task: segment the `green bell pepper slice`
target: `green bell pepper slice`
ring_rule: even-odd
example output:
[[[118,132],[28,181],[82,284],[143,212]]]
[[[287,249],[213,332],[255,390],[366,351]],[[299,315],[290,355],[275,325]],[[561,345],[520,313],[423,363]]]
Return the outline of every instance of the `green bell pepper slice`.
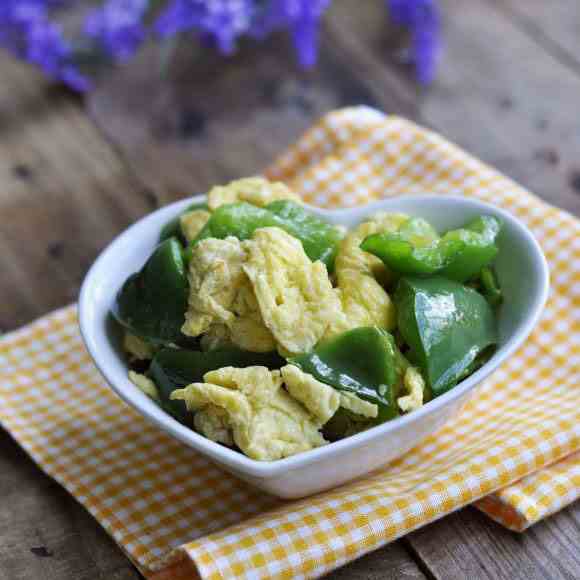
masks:
[[[182,338],[181,329],[187,307],[189,286],[180,243],[173,237],[159,245],[141,270],[128,278],[119,292],[113,314],[120,323],[134,334],[155,344],[161,344],[178,341]]]
[[[197,202],[189,206],[180,214],[168,222],[162,229],[160,233],[159,242],[162,242],[172,237],[177,237],[181,243],[185,244],[186,240],[182,233],[180,221],[181,216],[186,213],[195,210],[208,210],[208,204],[204,202]]]
[[[478,273],[494,259],[498,251],[495,242],[501,228],[499,220],[491,216],[480,216],[463,228],[447,232],[442,238],[432,236],[433,230],[426,235],[418,234],[413,224],[418,218],[411,219],[397,233],[381,233],[372,235],[366,238],[361,245],[362,249],[380,258],[390,270],[402,275],[430,275],[437,274],[461,282],[467,281]]]
[[[223,239],[231,235],[241,240],[250,239],[256,229],[267,227],[279,227],[300,240],[308,257],[313,261],[322,260],[331,272],[338,244],[343,235],[338,229],[304,210],[300,205],[288,200],[282,200],[269,204],[265,209],[243,202],[228,204],[218,207],[213,213],[193,244],[203,239],[210,238]]]
[[[210,371],[229,366],[241,368],[257,365],[266,366],[271,369],[279,368],[284,365],[284,360],[276,353],[252,353],[232,347],[205,352],[171,348],[165,348],[156,353],[151,363],[148,374],[155,383],[159,393],[162,407],[169,413],[177,419],[184,423],[187,413],[184,402],[170,399],[171,393],[175,390],[196,382],[203,382],[203,376]]]
[[[481,287],[482,294],[484,295],[492,307],[497,307],[503,302],[503,295],[494,271],[491,267],[485,267],[480,271],[479,280]]]
[[[397,400],[401,390],[404,373],[409,364],[396,346],[394,338],[386,330],[376,327],[360,327],[341,334],[317,345],[314,350],[308,353],[289,358],[288,362],[297,366],[304,372],[313,376],[318,380],[340,390],[353,393],[361,398],[378,405],[379,409],[378,423],[393,419],[399,415]]]
[[[487,348],[496,343],[496,323],[492,309],[484,297],[474,290],[456,282],[442,277],[423,278],[415,277],[403,277],[399,282],[394,298],[398,314],[398,329],[411,350],[408,354],[410,360],[421,368],[434,396],[439,396],[453,387],[460,380],[479,355]]]
[[[267,227],[281,227],[282,221],[276,216],[264,208],[258,207],[245,202],[235,202],[237,203],[227,204],[220,206],[213,211],[209,219],[196,238],[192,243],[192,246],[203,239],[212,238],[224,239],[229,236],[233,236],[241,240],[249,239],[256,229]]]
[[[328,270],[332,272],[339,243],[343,236],[342,232],[334,226],[318,218],[304,209],[301,205],[289,200],[278,200],[269,204],[266,209],[278,216],[287,224],[287,232],[300,239],[306,253],[312,261],[320,260],[326,264]]]

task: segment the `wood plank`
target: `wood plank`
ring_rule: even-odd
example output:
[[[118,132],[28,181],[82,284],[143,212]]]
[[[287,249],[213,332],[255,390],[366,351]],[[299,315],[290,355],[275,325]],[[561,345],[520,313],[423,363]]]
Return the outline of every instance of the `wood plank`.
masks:
[[[86,117],[78,100],[65,91],[55,88],[27,67],[0,56],[0,214],[2,221],[0,232],[0,330],[8,330],[76,298],[80,281],[90,263],[106,243],[129,223],[154,207],[151,197],[127,171],[115,152]],[[3,499],[0,523],[0,579],[5,580],[94,580],[129,580],[141,577],[119,549],[87,512],[59,486],[44,475],[4,432],[0,431],[0,495]]]
[[[577,113],[577,103],[580,92],[580,77],[533,40],[491,0],[477,0],[459,5],[452,0],[443,0],[441,4],[444,17],[444,54],[438,74],[432,87],[422,93],[416,119],[440,132],[485,161],[496,167],[548,201],[580,215],[580,117]],[[350,55],[372,72],[374,64],[378,70],[372,73],[376,96],[383,107],[390,112],[389,105],[380,99],[380,94],[389,95],[392,73],[386,75],[383,71],[394,58],[388,43],[380,3],[371,3],[363,10],[354,10],[344,3],[337,3],[329,21],[337,44],[348,38],[348,43],[360,45]],[[410,71],[401,65],[401,78],[409,78]],[[576,11],[574,22],[578,22],[579,15]],[[352,63],[355,71],[360,67]]]
[[[580,74],[580,11],[576,0],[553,0],[549,2],[542,0],[529,0],[524,3],[517,0],[494,0],[501,9],[502,7],[508,17],[537,43],[577,74]]]
[[[466,578],[476,578],[480,580],[530,580],[536,578],[555,580],[577,578],[580,568],[580,555],[577,548],[580,543],[580,505],[576,503],[555,516],[537,524],[522,534],[513,533],[492,521],[473,507],[448,516],[442,520],[409,535],[404,541],[427,566],[434,579],[449,580],[462,580]]]
[[[173,82],[161,82],[151,71],[151,58],[146,55],[93,94],[89,103],[95,120],[140,175],[171,199],[185,191],[204,190],[221,174],[228,177],[258,171],[320,114],[340,105],[365,103],[419,120],[439,131],[515,179],[545,199],[575,213],[580,213],[580,121],[575,109],[580,89],[580,78],[521,29],[491,0],[475,0],[458,9],[452,0],[442,2],[445,19],[445,55],[435,84],[427,91],[417,88],[410,70],[397,64],[391,29],[387,27],[382,3],[366,3],[363,9],[346,2],[335,3],[327,18],[319,69],[307,76],[295,70],[283,44],[277,37],[257,52],[244,48],[235,61],[194,64],[184,50],[168,76]],[[220,65],[220,75],[212,73]]]
[[[63,580],[69,578],[77,580],[133,580],[140,577],[136,570],[89,514],[78,504],[57,484],[40,472],[38,468],[5,432],[0,431],[0,496],[2,500],[2,517],[0,521],[0,580]]]
[[[153,209],[154,201],[140,183],[131,176],[111,146],[105,142],[80,108],[80,103],[64,90],[58,91],[30,69],[1,56],[0,112],[0,214],[3,223],[0,232],[0,252],[2,267],[0,282],[0,331],[12,328],[46,312],[76,299],[79,285],[88,267],[105,244],[116,234],[141,215]]]
[[[164,82],[155,74],[154,57],[146,53],[121,72],[110,78],[88,98],[89,110],[100,127],[142,179],[160,193],[164,202],[191,192],[205,191],[214,183],[260,171],[326,111],[354,103],[378,104],[371,83],[361,83],[355,75],[345,54],[329,49],[334,39],[324,36],[320,65],[315,71],[306,73],[297,69],[292,51],[283,37],[275,37],[259,48],[247,46],[231,61],[210,53],[201,60],[194,60],[191,48],[183,47],[166,73]],[[412,115],[415,108],[413,92],[399,82],[389,101],[393,107]]]
[[[419,566],[411,557],[403,542],[398,541],[369,554],[325,576],[326,580],[414,580],[423,580],[429,577],[422,572]]]

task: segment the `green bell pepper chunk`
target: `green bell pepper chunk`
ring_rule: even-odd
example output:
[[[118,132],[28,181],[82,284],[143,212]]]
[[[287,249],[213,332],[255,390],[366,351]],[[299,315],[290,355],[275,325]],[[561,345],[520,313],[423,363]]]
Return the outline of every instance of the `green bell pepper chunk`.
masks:
[[[442,244],[452,248],[456,246],[457,250],[448,251],[449,257],[446,264],[439,273],[442,276],[462,282],[470,279],[491,263],[498,253],[498,248],[495,242],[501,230],[501,223],[497,218],[490,216],[481,216],[468,224],[465,228],[449,231],[442,237]]]
[[[377,327],[360,327],[341,334],[317,345],[314,350],[308,353],[289,358],[288,362],[297,366],[304,372],[313,376],[318,380],[340,390],[353,393],[361,398],[378,405],[379,409],[378,423],[393,419],[399,415],[397,400],[401,390],[404,372],[409,365],[396,346],[394,338],[386,331]]]
[[[413,218],[396,233],[381,233],[372,235],[366,238],[361,245],[362,249],[380,258],[390,270],[402,275],[430,275],[437,274],[461,282],[470,279],[494,259],[498,251],[495,241],[500,230],[500,221],[490,216],[481,216],[463,228],[447,232],[442,238],[433,237],[431,232],[427,235],[418,235],[413,227]]]
[[[240,368],[257,365],[273,369],[282,367],[285,361],[276,353],[256,353],[244,351],[232,347],[206,352],[194,351],[181,349],[165,348],[156,353],[151,363],[148,374],[156,384],[161,400],[162,407],[177,419],[184,422],[187,413],[184,402],[170,399],[171,393],[175,390],[196,382],[203,382],[203,377],[207,372],[228,366],[232,366]]]
[[[327,423],[322,428],[322,432],[325,439],[332,442],[354,435],[376,424],[372,419],[364,418],[349,411],[343,407],[339,407],[335,413]]]
[[[266,209],[283,219],[287,226],[286,231],[301,240],[305,252],[312,261],[320,260],[326,264],[328,270],[332,272],[339,243],[343,236],[342,232],[334,226],[318,218],[304,209],[301,205],[289,200],[278,200],[269,204]]]
[[[479,279],[482,289],[482,293],[486,298],[492,307],[497,307],[503,302],[503,294],[497,280],[494,270],[490,267],[484,267],[480,273]]]
[[[288,200],[282,200],[269,204],[265,209],[243,202],[224,205],[217,208],[213,213],[193,244],[203,239],[210,238],[223,239],[231,235],[241,240],[250,239],[256,229],[267,227],[279,227],[301,241],[305,252],[312,261],[319,260],[323,261],[329,270],[332,270],[337,247],[342,235],[338,229],[307,212],[300,205]]]
[[[241,240],[249,239],[256,229],[267,227],[282,227],[282,220],[264,208],[258,207],[245,202],[235,202],[237,203],[227,204],[220,206],[213,211],[210,218],[191,245],[193,245],[203,239],[212,238],[224,239],[229,236],[233,236]]]
[[[186,241],[181,229],[180,219],[182,215],[190,211],[202,209],[204,210],[208,210],[208,205],[204,202],[198,202],[189,206],[180,214],[168,222],[162,229],[160,233],[159,242],[162,242],[172,237],[177,237],[184,245]]]
[[[141,270],[128,278],[119,292],[113,314],[119,322],[134,334],[155,344],[160,344],[179,341],[182,336],[181,331],[187,306],[189,285],[180,243],[173,237],[159,245]]]
[[[413,277],[404,277],[399,282],[394,298],[398,314],[398,328],[404,339],[411,349],[408,357],[421,368],[435,398],[453,387],[460,380],[482,351],[496,343],[496,325],[492,309],[482,295],[472,289],[442,277],[423,278]]]

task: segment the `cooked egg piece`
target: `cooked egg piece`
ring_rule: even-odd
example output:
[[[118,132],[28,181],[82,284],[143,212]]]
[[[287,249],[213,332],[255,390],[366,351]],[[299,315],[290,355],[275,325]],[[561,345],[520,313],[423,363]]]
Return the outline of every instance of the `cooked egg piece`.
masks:
[[[197,209],[186,212],[180,216],[180,224],[181,230],[187,242],[191,242],[196,239],[199,233],[203,228],[207,222],[211,214],[207,211],[202,209]]]
[[[219,406],[213,405],[208,405],[195,413],[194,418],[194,426],[196,430],[212,441],[218,442],[230,447],[234,445],[231,424],[227,412]]]
[[[311,375],[304,372],[294,365],[286,365],[280,369],[284,383],[289,394],[303,405],[317,420],[321,426],[330,420],[340,406],[341,398],[339,392],[332,387],[319,381]]]
[[[261,177],[250,177],[234,181],[224,186],[217,186],[211,189],[208,195],[208,205],[211,211],[213,211],[222,205],[240,202],[246,202],[256,206],[263,207],[274,201],[285,199],[293,201],[297,203],[301,203],[301,198],[293,192],[284,184],[280,182],[271,182]]]
[[[250,281],[246,276],[242,285],[240,286],[231,309],[235,316],[228,324],[229,334],[228,338],[230,342],[243,350],[254,352],[268,352],[276,350],[276,342],[271,332],[266,326],[261,314],[257,299]]]
[[[285,354],[306,352],[315,346],[326,331],[331,323],[342,311],[339,299],[331,284],[325,265],[321,261],[311,262],[305,253],[300,241],[281,229],[273,227],[259,229],[254,232],[252,239],[243,243],[248,251],[248,258],[243,267],[252,285],[264,323],[270,330],[279,346],[279,350]]]
[[[196,411],[203,410],[205,415],[199,427],[205,435],[214,440],[219,436],[213,426],[218,423],[218,418],[207,418],[207,415],[216,415],[215,407],[220,408],[228,418],[224,421],[224,416],[219,417],[219,424],[227,426],[231,431],[234,442],[247,456],[253,459],[267,461],[279,459],[326,444],[326,442],[318,430],[318,424],[307,410],[282,389],[282,378],[279,371],[271,371],[265,367],[254,367],[242,368],[227,367],[204,374],[204,383],[195,383],[172,393],[171,398],[185,401],[188,409]]]
[[[346,235],[340,244],[335,263],[335,272],[337,283],[337,291],[342,305],[343,317],[336,317],[326,334],[330,336],[361,326],[377,326],[389,329],[394,328],[396,315],[393,303],[381,284],[388,282],[388,271],[380,259],[373,255],[362,250],[359,246],[367,236],[375,233],[396,231],[410,218],[404,214],[380,212],[358,226]]]
[[[130,356],[131,360],[147,360],[153,358],[155,352],[153,347],[142,339],[128,332],[125,332],[123,340],[123,348]]]
[[[246,253],[237,238],[229,237],[223,240],[212,238],[203,240],[194,246],[189,266],[189,276],[190,290],[188,304],[188,309],[185,316],[186,320],[181,331],[188,336],[197,336],[206,331],[213,323],[226,323],[234,317],[230,310],[239,287],[243,284],[245,276],[242,267],[246,257]]]
[[[229,237],[224,240],[209,238],[201,241],[194,247],[189,269],[190,294],[182,332],[190,336],[198,336],[204,332],[209,336],[203,341],[213,347],[234,344],[240,348],[254,352],[267,352],[275,349],[275,342],[273,336],[264,323],[251,284],[243,268],[248,256],[247,252],[242,243],[235,237]]]
[[[341,392],[340,395],[340,406],[355,414],[356,415],[367,418],[377,418],[379,410],[378,405],[362,399],[353,393]]]
[[[424,401],[425,382],[421,374],[417,368],[409,366],[405,372],[404,379],[404,386],[405,390],[408,394],[402,397],[399,397],[397,401],[399,408],[404,412],[410,412],[418,409],[423,405]]]
[[[144,375],[130,370],[128,373],[128,377],[131,382],[141,390],[141,391],[152,399],[158,402],[160,401],[159,393],[156,385],[151,379]]]

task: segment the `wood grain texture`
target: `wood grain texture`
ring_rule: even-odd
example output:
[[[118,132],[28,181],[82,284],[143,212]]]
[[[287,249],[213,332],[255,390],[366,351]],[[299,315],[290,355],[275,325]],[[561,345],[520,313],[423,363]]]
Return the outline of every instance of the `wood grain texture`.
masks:
[[[503,9],[492,0],[474,0],[459,4],[451,0],[443,0],[441,4],[444,12],[444,55],[436,80],[427,92],[418,96],[417,120],[438,131],[467,150],[519,182],[541,197],[576,214],[580,214],[580,189],[576,177],[580,168],[580,117],[577,110],[580,91],[580,77],[542,46]],[[388,56],[385,31],[380,19],[381,3],[369,3],[367,10],[353,11],[344,3],[338,3],[329,19],[338,39],[349,38],[349,43],[358,47],[350,52],[352,57],[372,70],[371,60],[378,69],[384,69]],[[371,77],[378,84],[376,94],[382,107],[389,112],[393,112],[386,102],[380,101],[380,94],[389,94],[393,76],[378,72]],[[580,29],[580,11],[576,2],[576,10],[568,10],[568,26]],[[400,74],[409,74],[403,66]],[[519,9],[527,11],[527,3]],[[559,1],[544,4],[557,5]]]
[[[421,570],[420,566],[406,548],[403,542],[399,541],[388,545],[357,560],[341,568],[326,576],[326,580],[425,580],[429,578]]]
[[[417,87],[408,68],[397,63],[396,35],[385,24],[384,8],[381,2],[368,2],[362,10],[347,2],[335,2],[327,17],[322,41],[320,67],[313,74],[298,73],[289,58],[285,43],[276,36],[262,51],[243,46],[235,63],[229,62],[214,76],[214,64],[196,64],[185,50],[167,75],[174,80],[169,86],[152,73],[151,58],[146,56],[132,64],[124,75],[105,84],[91,96],[90,109],[96,121],[136,172],[172,198],[185,191],[205,189],[220,173],[229,177],[260,170],[321,113],[345,104],[371,104],[391,113],[408,116],[433,128],[518,181],[543,198],[574,213],[580,213],[580,117],[577,113],[580,77],[532,35],[504,6],[493,0],[474,0],[458,8],[454,0],[443,0],[445,52],[435,84],[426,91]],[[566,20],[568,28],[580,28],[580,9],[561,9],[560,25]]]
[[[115,152],[86,117],[78,101],[65,91],[56,89],[31,70],[1,55],[0,114],[0,213],[2,220],[0,239],[2,274],[0,278],[0,330],[8,330],[50,310],[75,300],[84,274],[100,250],[119,232],[137,218],[154,208],[154,201],[141,184],[133,178]]]
[[[28,457],[3,431],[0,437],[0,495],[1,499],[0,536],[0,580],[61,580],[65,579],[84,580],[133,580],[140,577],[136,570],[92,517],[57,484],[40,472],[38,468]]]
[[[90,96],[87,106],[104,133],[115,145],[139,178],[154,188],[164,202],[195,192],[206,191],[212,184],[239,176],[257,173],[292,142],[326,111],[355,102],[376,104],[367,88],[353,81],[350,69],[333,56],[323,53],[321,66],[311,73],[297,71],[290,49],[284,39],[277,37],[262,47],[247,46],[234,61],[210,54],[207,59],[196,61],[187,45],[178,52],[162,83],[153,56],[147,51],[123,72],[111,78]]]
[[[28,68],[0,56],[0,330],[8,330],[75,298],[82,276],[100,249],[129,223],[157,206],[215,183],[260,170],[321,114],[336,107],[364,103],[416,119],[438,130],[552,202],[580,214],[580,150],[578,104],[580,80],[573,63],[536,34],[529,20],[563,51],[577,55],[580,10],[572,0],[552,1],[553,13],[536,0],[525,11],[513,0],[444,1],[446,55],[436,83],[427,91],[418,90],[407,67],[397,60],[400,37],[386,27],[382,2],[357,3],[335,0],[323,33],[320,67],[308,75],[296,70],[284,37],[275,37],[263,48],[244,47],[238,59],[225,62],[217,56],[194,64],[185,50],[170,71],[171,84],[159,82],[151,53],[100,87],[87,104],[98,131],[78,99],[50,84]],[[331,579],[354,578],[571,578],[580,576],[578,507],[571,507],[519,536],[506,531],[472,509],[456,513],[329,575]],[[0,437],[0,580],[134,579],[137,573],[94,521],[61,488],[43,475],[4,433]]]
[[[536,578],[555,580],[571,580],[579,577],[580,565],[580,555],[578,548],[580,537],[580,504],[571,506],[556,516],[538,524],[522,534],[511,532],[492,521],[474,508],[467,508],[413,533],[403,540],[428,569],[433,578],[444,580],[461,580],[468,578],[487,580],[528,580]]]
[[[574,0],[559,0],[555,2],[547,2],[543,0],[529,0],[524,3],[517,0],[495,0],[496,4],[504,10],[506,14],[536,42],[554,57],[570,68],[575,74],[580,75],[580,21],[578,15],[578,3]]]
[[[56,89],[32,70],[1,55],[0,60],[0,255],[0,331],[14,328],[49,310],[75,300],[85,271],[105,244],[131,222],[156,206],[152,198],[124,167],[123,163],[87,118],[78,100],[62,89]],[[61,488],[41,473],[5,432],[0,431],[0,579],[5,580],[90,580],[128,580],[140,577],[132,565],[87,512]]]

